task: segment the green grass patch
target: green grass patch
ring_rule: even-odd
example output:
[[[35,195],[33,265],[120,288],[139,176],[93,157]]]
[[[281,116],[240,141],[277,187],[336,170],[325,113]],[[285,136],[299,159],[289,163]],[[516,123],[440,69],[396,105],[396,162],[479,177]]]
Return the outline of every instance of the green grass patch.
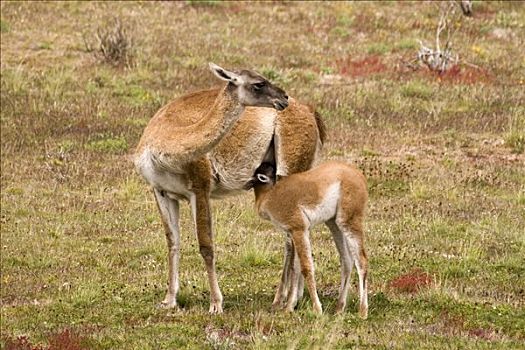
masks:
[[[1,21],[0,19],[0,32],[3,33],[8,33],[10,31],[11,27],[8,22],[2,19]]]
[[[395,48],[401,50],[416,50],[419,46],[418,42],[416,40],[408,38],[403,38],[395,44]]]
[[[260,267],[267,266],[271,265],[272,261],[271,257],[268,252],[260,247],[256,246],[248,246],[242,255],[242,265],[246,267]]]
[[[417,98],[426,100],[433,96],[433,89],[422,81],[412,81],[407,83],[401,87],[401,95],[405,97],[412,98]]]
[[[505,143],[507,147],[511,148],[512,152],[517,154],[521,154],[524,152],[525,148],[525,134],[522,132],[516,131],[508,134],[505,138]]]
[[[195,7],[215,7],[219,6],[223,4],[221,0],[186,0],[185,2],[189,5]]]
[[[92,140],[85,145],[88,150],[100,153],[120,154],[128,150],[128,144],[125,138],[120,136],[116,137],[111,136],[107,136],[100,139]]]
[[[42,42],[37,45],[37,49],[40,50],[52,50],[52,44],[49,42],[46,41]]]
[[[371,44],[367,49],[367,53],[373,55],[382,55],[388,53],[390,50],[390,46],[386,44],[382,43],[374,43],[376,44]]]

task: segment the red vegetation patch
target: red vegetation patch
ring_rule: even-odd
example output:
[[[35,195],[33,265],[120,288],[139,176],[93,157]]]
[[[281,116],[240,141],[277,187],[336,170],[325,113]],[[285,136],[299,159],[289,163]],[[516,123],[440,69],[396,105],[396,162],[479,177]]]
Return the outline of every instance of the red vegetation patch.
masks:
[[[473,337],[480,338],[486,340],[494,340],[495,336],[495,332],[493,329],[489,329],[477,328],[476,329],[472,329],[468,331],[468,336]]]
[[[414,269],[408,273],[400,276],[395,279],[390,281],[389,286],[392,288],[405,293],[416,293],[421,289],[429,285],[432,281],[431,277],[421,269],[417,268],[418,269]]]
[[[455,336],[462,335],[466,335],[472,338],[478,338],[489,341],[495,340],[497,336],[495,330],[491,328],[486,329],[484,328],[478,328],[468,329],[467,327],[465,318],[463,316],[455,314],[456,315],[451,314],[447,311],[443,311],[440,315],[440,319],[443,326],[443,330],[445,334],[453,335]]]
[[[461,67],[458,65],[454,65],[449,69],[441,74],[437,73],[430,73],[436,76],[438,80],[442,82],[455,83],[466,84],[483,83],[487,83],[492,82],[493,78],[488,72],[483,69],[465,66]]]
[[[449,313],[449,312],[445,310],[440,313],[440,319],[447,332],[445,333],[448,334],[455,335],[459,335],[465,328],[465,324],[466,322],[463,316]]]
[[[11,338],[4,339],[5,345],[5,350],[43,350],[45,349],[41,346],[36,346],[32,345],[27,336],[20,336],[15,339]]]
[[[52,334],[48,339],[50,344],[48,350],[81,350],[88,349],[81,344],[84,338],[72,332],[68,329],[66,329],[60,333],[56,334]]]
[[[456,64],[443,73],[432,71],[425,66],[419,65],[409,67],[406,63],[409,60],[402,59],[403,64],[397,66],[395,70],[398,79],[403,80],[412,79],[414,74],[418,76],[418,77],[446,84],[489,84],[494,83],[496,79],[494,75],[485,69],[464,64]]]
[[[89,349],[81,344],[84,338],[79,336],[68,329],[66,329],[61,332],[49,335],[48,340],[50,346],[34,345],[32,344],[27,336],[20,336],[16,338],[9,338],[4,339],[5,343],[5,350],[85,350]]]
[[[344,59],[339,59],[336,61],[341,75],[349,75],[353,77],[363,76],[367,76],[372,74],[379,73],[386,71],[387,67],[382,63],[380,57],[376,55],[371,55],[359,60],[352,60],[348,57]]]

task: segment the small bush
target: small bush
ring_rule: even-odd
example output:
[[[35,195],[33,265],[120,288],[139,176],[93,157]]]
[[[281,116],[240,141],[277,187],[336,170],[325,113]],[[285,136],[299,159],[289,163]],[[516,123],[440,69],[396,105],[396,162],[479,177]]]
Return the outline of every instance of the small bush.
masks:
[[[106,28],[99,27],[95,36],[97,40],[97,45],[95,51],[88,45],[88,51],[93,51],[96,57],[102,61],[110,64],[114,66],[129,66],[132,64],[133,54],[133,42],[126,30],[121,24],[120,20],[116,19],[112,26],[106,26]]]

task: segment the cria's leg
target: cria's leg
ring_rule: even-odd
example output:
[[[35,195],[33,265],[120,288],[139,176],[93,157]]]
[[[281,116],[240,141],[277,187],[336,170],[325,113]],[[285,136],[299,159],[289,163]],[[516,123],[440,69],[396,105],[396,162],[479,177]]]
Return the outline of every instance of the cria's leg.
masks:
[[[367,283],[368,259],[364,248],[362,226],[356,223],[352,225],[350,229],[344,231],[347,241],[348,250],[354,261],[359,278],[359,300],[360,298],[359,313],[360,317],[367,318],[368,312]]]
[[[210,304],[209,313],[222,313],[222,302],[223,298],[219,287],[216,272],[212,225],[209,192],[197,192],[191,199],[191,203],[195,221],[200,253],[204,260],[207,272],[210,289]]]
[[[299,301],[302,299],[304,292],[304,277],[301,273],[299,276],[298,282],[297,293],[297,301]]]
[[[317,293],[314,272],[314,267],[310,243],[307,230],[297,230],[292,232],[292,236],[300,264],[301,271],[308,289],[313,306],[313,311],[318,314],[322,314],[322,306]]]
[[[293,248],[292,253],[288,256],[295,257],[296,257],[294,261],[297,261],[297,266],[292,263],[289,264],[288,273],[288,287],[287,285],[288,291],[291,287],[291,281],[293,280],[292,276],[296,276],[297,280],[297,285],[294,289],[296,294],[295,297],[296,303],[303,297],[304,291],[304,278],[302,274],[300,272],[300,265],[297,259],[295,252],[295,248]],[[296,275],[293,275],[293,269],[294,265],[296,268]],[[292,247],[294,247],[293,244]]]
[[[168,251],[168,265],[169,269],[168,276],[168,287],[166,295],[164,299],[158,306],[168,308],[173,308],[177,306],[176,297],[178,292],[179,286],[178,272],[180,249],[179,213],[179,201],[169,198],[160,191],[154,189],[154,193],[157,205],[160,213],[166,236]]]
[[[272,304],[272,310],[276,310],[282,308],[286,298],[290,286],[292,274],[293,273],[294,249],[293,242],[290,235],[287,233],[284,254],[284,264],[280,282],[278,286],[276,294]]]
[[[339,292],[339,296],[336,308],[336,313],[340,313],[343,312],[346,306],[347,297],[350,285],[350,279],[353,266],[354,262],[348,248],[345,236],[339,228],[335,222],[335,220],[331,220],[326,223],[332,234],[336,247],[338,251],[341,265],[341,283]]]
[[[289,285],[285,309],[288,312],[293,312],[294,309],[297,303],[297,291],[299,282],[300,274],[300,266],[298,254],[296,248],[293,252],[293,257],[291,261],[291,265],[288,285]]]

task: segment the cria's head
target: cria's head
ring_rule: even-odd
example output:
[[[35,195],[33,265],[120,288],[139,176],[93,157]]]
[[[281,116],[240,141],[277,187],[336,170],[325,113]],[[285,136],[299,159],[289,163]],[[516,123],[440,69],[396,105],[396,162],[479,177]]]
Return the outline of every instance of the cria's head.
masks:
[[[275,184],[276,180],[276,170],[274,165],[270,163],[265,162],[260,165],[256,170],[252,179],[245,187],[245,189],[250,189],[257,186],[264,185],[271,185]]]
[[[255,180],[260,184],[274,184],[276,179],[276,174],[275,167],[270,163],[263,163],[256,169],[255,174]]]

